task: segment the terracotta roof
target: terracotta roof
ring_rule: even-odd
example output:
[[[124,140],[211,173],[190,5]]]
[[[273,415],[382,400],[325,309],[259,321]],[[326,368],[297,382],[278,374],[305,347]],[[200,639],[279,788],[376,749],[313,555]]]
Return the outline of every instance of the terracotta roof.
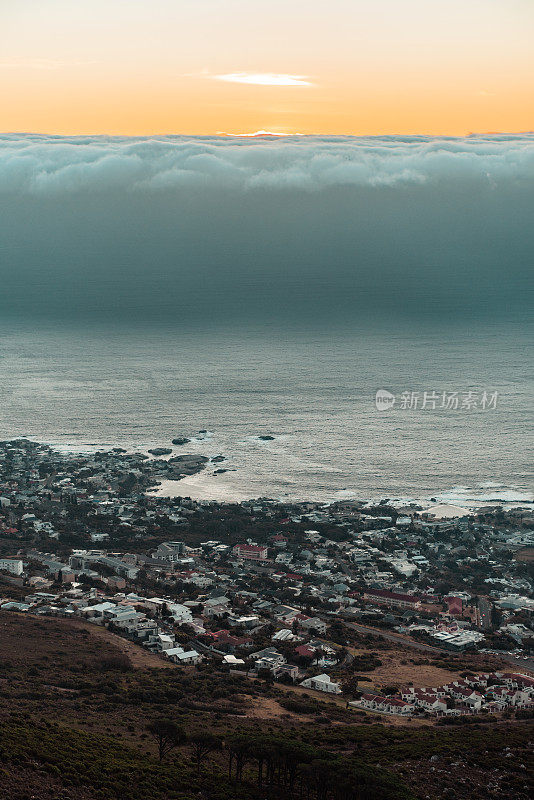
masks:
[[[373,702],[378,704],[389,705],[397,707],[405,707],[409,705],[409,704],[402,700],[397,698],[392,698],[376,694],[363,694],[362,698],[369,702]]]
[[[301,656],[312,657],[315,655],[315,649],[310,647],[307,645],[302,645],[295,648],[296,653]]]

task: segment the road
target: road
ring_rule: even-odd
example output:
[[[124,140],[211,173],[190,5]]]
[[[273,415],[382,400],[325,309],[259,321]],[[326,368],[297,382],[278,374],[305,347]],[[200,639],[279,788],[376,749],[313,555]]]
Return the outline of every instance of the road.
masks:
[[[509,655],[505,655],[503,656],[496,656],[501,658],[506,661],[514,667],[514,671],[522,673],[527,672],[534,672],[534,658],[532,657],[525,659],[521,656],[517,657]]]

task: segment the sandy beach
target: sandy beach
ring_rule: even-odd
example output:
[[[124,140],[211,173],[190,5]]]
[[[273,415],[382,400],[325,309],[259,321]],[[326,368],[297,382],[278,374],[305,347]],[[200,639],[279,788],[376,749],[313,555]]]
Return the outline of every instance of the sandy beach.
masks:
[[[168,497],[189,497],[195,500],[211,500],[221,502],[239,502],[244,500],[251,499],[252,495],[242,490],[231,482],[231,472],[215,476],[211,472],[203,471],[194,475],[186,477],[178,481],[166,480],[155,490],[147,493],[155,496]]]

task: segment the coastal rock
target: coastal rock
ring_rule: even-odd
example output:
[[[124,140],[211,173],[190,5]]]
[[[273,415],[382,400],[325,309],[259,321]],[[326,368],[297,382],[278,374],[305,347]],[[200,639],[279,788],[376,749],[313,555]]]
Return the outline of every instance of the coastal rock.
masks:
[[[185,437],[178,437],[173,439],[172,440],[172,444],[175,445],[184,445],[190,442],[190,439],[189,439]]]
[[[219,456],[212,457],[211,461],[214,463],[219,463],[225,460],[227,458],[221,455],[217,455]]]
[[[261,440],[266,441],[270,441],[275,439],[275,437],[271,435],[260,435],[258,438]]]
[[[172,453],[172,448],[159,447],[157,448],[153,448],[148,450],[148,453],[155,456],[162,456],[167,455]]]
[[[191,464],[196,463],[205,463],[209,461],[209,458],[205,456],[196,454],[183,454],[185,455],[174,456],[173,458],[169,459],[169,463]]]
[[[180,455],[172,458],[167,462],[166,462],[173,471],[173,479],[179,479],[187,475],[193,475],[204,469],[206,464],[209,460],[208,457],[200,455]],[[180,477],[177,477],[178,473]]]

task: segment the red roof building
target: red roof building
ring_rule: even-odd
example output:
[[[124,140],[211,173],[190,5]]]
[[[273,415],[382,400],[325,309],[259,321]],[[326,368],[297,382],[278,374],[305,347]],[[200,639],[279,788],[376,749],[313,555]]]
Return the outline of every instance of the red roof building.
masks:
[[[300,656],[313,658],[315,655],[315,648],[313,648],[308,645],[301,645],[295,648],[295,652]]]
[[[363,598],[377,603],[394,606],[402,608],[410,608],[415,609],[420,608],[421,604],[420,598],[414,595],[402,594],[393,592],[386,590],[368,588],[363,592]]]

